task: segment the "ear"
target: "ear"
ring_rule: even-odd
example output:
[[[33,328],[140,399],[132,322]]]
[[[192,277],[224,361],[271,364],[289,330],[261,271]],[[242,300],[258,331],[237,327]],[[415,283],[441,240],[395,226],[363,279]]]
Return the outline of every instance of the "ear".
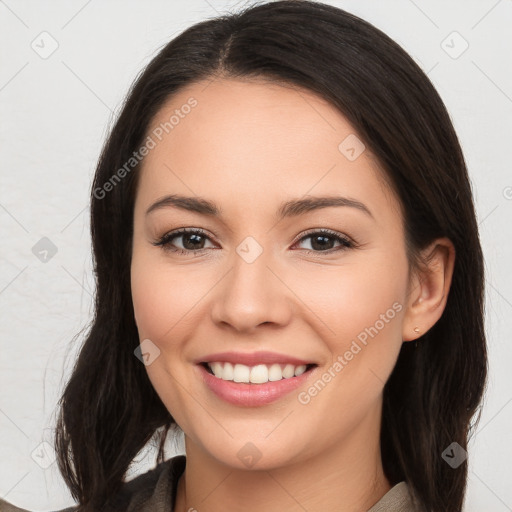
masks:
[[[421,252],[427,266],[414,274],[409,285],[408,295],[402,328],[402,341],[412,341],[425,334],[440,318],[445,308],[452,280],[455,258],[455,249],[451,240],[445,237],[436,240]],[[416,327],[419,332],[414,331]]]

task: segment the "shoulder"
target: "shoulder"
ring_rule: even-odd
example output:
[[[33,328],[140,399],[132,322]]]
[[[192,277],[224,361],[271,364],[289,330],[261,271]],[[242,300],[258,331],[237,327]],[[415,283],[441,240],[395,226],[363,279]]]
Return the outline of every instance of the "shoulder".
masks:
[[[367,512],[387,512],[391,511],[396,512],[416,512],[416,508],[414,507],[408,485],[404,480],[395,485],[373,506]]]
[[[177,483],[179,478],[184,471],[185,463],[185,455],[178,455],[159,464],[152,469],[124,483],[120,491],[115,499],[112,511],[126,512],[133,512],[147,509],[144,507],[152,507],[163,502],[172,506]],[[30,512],[29,510],[18,507],[0,498],[0,512]],[[78,512],[78,505],[77,505],[54,512]],[[151,510],[154,508],[149,508],[146,510]]]

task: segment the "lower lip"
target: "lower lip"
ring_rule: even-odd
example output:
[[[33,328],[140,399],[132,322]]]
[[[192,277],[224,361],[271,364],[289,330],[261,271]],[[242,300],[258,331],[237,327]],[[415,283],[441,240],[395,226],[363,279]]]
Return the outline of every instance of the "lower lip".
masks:
[[[209,389],[219,397],[229,403],[239,406],[252,407],[265,405],[276,401],[295,390],[306,382],[318,366],[313,367],[299,376],[261,384],[238,383],[233,381],[227,381],[217,377],[208,372],[204,366],[200,364],[198,366],[202,378]]]

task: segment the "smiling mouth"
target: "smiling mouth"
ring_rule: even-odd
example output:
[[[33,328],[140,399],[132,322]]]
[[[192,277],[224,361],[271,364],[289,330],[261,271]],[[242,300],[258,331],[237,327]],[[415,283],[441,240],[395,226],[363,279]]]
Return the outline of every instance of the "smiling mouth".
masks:
[[[270,382],[275,382],[283,380],[288,380],[303,374],[318,366],[317,364],[297,365],[280,363],[275,363],[270,365],[264,364],[249,366],[241,364],[235,364],[219,362],[203,362],[199,364],[210,374],[222,380],[243,384],[262,384]]]

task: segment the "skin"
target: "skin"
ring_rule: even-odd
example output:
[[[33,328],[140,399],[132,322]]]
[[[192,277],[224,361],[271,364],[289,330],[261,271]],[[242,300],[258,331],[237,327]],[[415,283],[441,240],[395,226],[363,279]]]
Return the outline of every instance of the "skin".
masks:
[[[140,340],[150,339],[161,352],[146,368],[153,386],[185,435],[187,465],[179,483],[175,510],[207,512],[230,510],[263,511],[366,511],[383,497],[392,486],[383,473],[379,442],[383,388],[394,367],[403,341],[414,340],[433,326],[443,313],[451,281],[455,252],[450,240],[439,239],[424,251],[432,255],[429,272],[409,274],[400,206],[368,148],[355,161],[349,161],[337,147],[354,129],[333,106],[309,91],[265,81],[220,78],[190,85],[168,101],[156,115],[148,133],[165,121],[192,96],[199,103],[144,158],[136,197],[131,278],[134,309]],[[307,405],[296,398],[312,382],[269,405],[241,408],[219,399],[200,380],[194,360],[215,352],[268,350],[288,354],[317,363],[316,378],[320,378],[366,327],[371,326],[396,303],[402,308]],[[327,207],[276,222],[275,215],[282,201],[306,196],[341,195],[363,202],[374,216],[350,207]],[[202,254],[179,255],[152,244],[168,232],[182,227],[205,229]],[[158,209],[146,215],[147,208],[167,194],[199,196],[214,202],[223,210],[219,219],[173,207]],[[356,248],[344,248],[332,237],[324,251],[301,234],[314,228],[328,228],[358,243]],[[235,250],[250,235],[264,250],[250,265]],[[249,468],[237,454],[250,441],[262,457]],[[191,248],[190,237],[177,236],[171,243],[177,248]]]

